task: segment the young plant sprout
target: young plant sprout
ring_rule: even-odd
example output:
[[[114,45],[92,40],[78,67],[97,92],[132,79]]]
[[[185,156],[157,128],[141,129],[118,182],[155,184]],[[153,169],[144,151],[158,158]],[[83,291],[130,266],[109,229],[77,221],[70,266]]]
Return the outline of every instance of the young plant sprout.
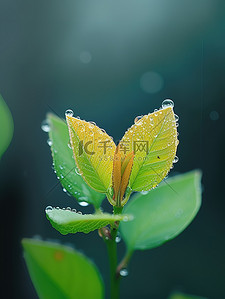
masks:
[[[200,186],[201,174],[198,170],[166,179],[168,172],[178,160],[176,154],[179,141],[177,137],[178,118],[173,111],[174,103],[167,98],[160,109],[135,119],[134,123],[126,132],[117,145],[109,135],[94,123],[86,121],[74,116],[72,110],[66,110],[66,122],[53,114],[48,114],[47,120],[42,126],[43,130],[49,134],[49,144],[51,148],[55,172],[62,185],[64,191],[75,197],[82,207],[92,203],[96,212],[92,214],[83,214],[69,207],[61,209],[48,206],[45,211],[46,215],[52,226],[62,234],[76,233],[80,232],[87,233],[96,230],[105,243],[108,251],[110,269],[111,299],[119,298],[119,284],[122,277],[128,274],[127,267],[134,251],[154,248],[174,238],[186,228],[198,212],[201,202],[201,190]],[[57,295],[64,291],[64,298],[104,298],[104,285],[97,268],[78,252],[63,246],[35,240],[24,240],[25,258],[35,286],[40,298],[62,298]],[[117,244],[122,237],[127,249],[123,261],[117,262]],[[101,208],[102,201],[106,196],[112,207],[112,214],[103,212]],[[66,281],[72,274],[74,280],[72,289],[68,289]],[[88,291],[82,280],[83,276],[94,282],[88,285]],[[47,278],[44,284],[37,265],[41,268]],[[54,267],[54,274],[45,261],[48,257]],[[52,294],[47,297],[46,288],[51,285]]]

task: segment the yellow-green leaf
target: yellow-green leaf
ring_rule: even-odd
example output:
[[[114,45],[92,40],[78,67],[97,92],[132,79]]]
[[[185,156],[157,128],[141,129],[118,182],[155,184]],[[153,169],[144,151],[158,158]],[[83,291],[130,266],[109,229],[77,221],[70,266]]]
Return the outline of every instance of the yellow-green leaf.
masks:
[[[92,123],[67,115],[66,117],[70,135],[70,140],[76,162],[80,172],[86,182],[94,189],[99,192],[106,193],[108,187],[112,184],[112,180],[113,158],[116,146],[111,137],[96,125]]]
[[[174,113],[172,107],[166,107],[168,108],[161,109],[155,112],[144,116],[133,125],[125,134],[120,143],[123,150],[122,155],[125,156],[124,152],[128,153],[133,151],[135,155],[129,185],[133,191],[146,191],[157,185],[166,176],[172,165],[174,160],[178,144],[176,122]]]
[[[62,234],[75,233],[79,232],[88,233],[95,230],[105,226],[109,224],[113,224],[116,221],[129,221],[129,217],[126,215],[114,215],[105,213],[87,214],[83,215],[69,210],[53,208],[46,208],[46,215],[49,221],[51,222],[52,226]]]

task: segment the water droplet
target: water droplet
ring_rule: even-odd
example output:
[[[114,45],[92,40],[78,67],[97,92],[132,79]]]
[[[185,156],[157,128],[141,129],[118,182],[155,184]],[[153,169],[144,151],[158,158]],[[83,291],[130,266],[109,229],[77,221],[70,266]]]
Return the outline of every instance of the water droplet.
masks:
[[[148,191],[141,191],[141,194],[144,195],[148,194]]]
[[[84,201],[78,201],[78,204],[81,206],[85,207],[89,205],[90,204]]]
[[[173,107],[174,107],[174,104],[172,100],[170,99],[165,99],[162,103],[162,108]]]
[[[61,189],[64,191],[62,192],[67,192],[66,188]]]
[[[41,129],[45,132],[49,132],[50,130],[50,126],[48,120],[44,120],[41,125]]]
[[[71,211],[71,208],[69,207],[67,207],[66,210]]]
[[[89,121],[89,124],[96,126],[96,123],[92,121]]]
[[[129,221],[129,217],[128,216],[124,216],[123,221],[125,222]]]
[[[41,241],[42,239],[43,238],[39,235],[34,235],[32,239],[38,240]]]
[[[139,116],[138,116],[134,119],[134,123],[137,123],[141,118],[142,120],[143,115]]]
[[[72,117],[74,113],[73,110],[69,109],[67,111],[66,109],[65,115],[68,116]]]
[[[127,269],[126,268],[122,268],[120,271],[120,275],[123,277],[129,276],[127,275],[129,274]]]
[[[81,215],[82,215],[82,212],[80,211],[76,212]]]
[[[55,208],[58,210],[61,208],[57,207]]]
[[[177,210],[177,211],[175,215],[176,218],[180,218],[183,213],[183,211],[184,210],[181,209]]]
[[[118,243],[121,241],[121,236],[119,232],[117,232],[117,235],[115,239],[115,242]]]
[[[177,163],[179,160],[180,159],[176,156],[175,155],[173,162],[173,163]]]
[[[48,139],[47,142],[48,145],[51,146],[52,146],[53,143],[52,140]]]
[[[71,150],[72,148],[70,142],[68,142],[68,146]]]
[[[45,210],[47,212],[48,211],[52,211],[53,209],[53,207],[51,206],[47,206]]]
[[[179,120],[179,116],[175,114],[174,113],[175,121],[178,121]]]
[[[75,171],[77,175],[81,175],[81,173],[80,173],[78,168],[76,166]]]
[[[180,126],[179,125],[178,121],[177,123],[176,121],[176,127]]]
[[[71,209],[73,210],[71,211],[76,213],[78,211],[75,209]]]

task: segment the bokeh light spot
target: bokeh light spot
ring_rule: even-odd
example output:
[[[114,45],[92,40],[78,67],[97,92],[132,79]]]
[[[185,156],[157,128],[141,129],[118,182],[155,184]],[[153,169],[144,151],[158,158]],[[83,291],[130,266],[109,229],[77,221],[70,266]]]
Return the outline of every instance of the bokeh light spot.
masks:
[[[211,111],[209,115],[211,120],[215,121],[219,119],[219,113],[216,111]]]
[[[164,81],[161,75],[155,72],[151,71],[143,74],[140,80],[140,86],[143,91],[147,93],[156,93],[160,91],[163,87],[164,83]]]
[[[86,51],[82,51],[80,54],[80,60],[81,62],[86,64],[91,62],[92,58],[92,56],[90,52]]]

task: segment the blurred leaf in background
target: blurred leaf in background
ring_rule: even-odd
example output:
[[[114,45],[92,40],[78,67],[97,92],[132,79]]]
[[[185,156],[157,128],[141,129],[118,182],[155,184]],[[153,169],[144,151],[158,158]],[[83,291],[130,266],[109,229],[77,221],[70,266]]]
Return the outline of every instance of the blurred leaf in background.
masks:
[[[193,295],[190,295],[178,292],[175,292],[171,294],[168,299],[207,299],[204,297],[197,296]]]
[[[0,158],[6,150],[10,143],[13,135],[13,130],[14,126],[13,125],[13,121],[11,113],[8,107],[3,99],[1,95],[0,96]]]

